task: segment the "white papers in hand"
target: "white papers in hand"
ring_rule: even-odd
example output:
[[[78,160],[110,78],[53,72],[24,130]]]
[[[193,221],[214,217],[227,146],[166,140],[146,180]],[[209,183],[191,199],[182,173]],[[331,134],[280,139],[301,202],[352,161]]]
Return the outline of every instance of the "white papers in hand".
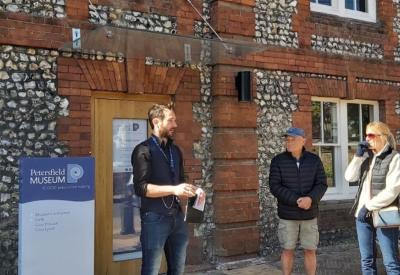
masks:
[[[197,196],[195,201],[193,207],[194,208],[200,211],[204,211],[205,205],[206,194],[205,193],[201,188],[199,188],[196,190],[196,194]]]

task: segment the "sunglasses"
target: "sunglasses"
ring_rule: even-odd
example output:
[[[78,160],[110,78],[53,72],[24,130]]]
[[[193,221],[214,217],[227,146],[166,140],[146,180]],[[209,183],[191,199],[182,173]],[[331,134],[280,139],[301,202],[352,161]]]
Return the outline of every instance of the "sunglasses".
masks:
[[[382,136],[379,134],[368,133],[367,135],[366,133],[366,137],[370,139],[374,139],[378,136]]]

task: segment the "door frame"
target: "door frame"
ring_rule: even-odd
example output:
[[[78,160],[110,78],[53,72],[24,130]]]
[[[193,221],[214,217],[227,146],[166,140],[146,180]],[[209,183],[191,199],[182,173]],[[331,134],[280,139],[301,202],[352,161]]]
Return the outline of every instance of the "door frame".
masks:
[[[111,188],[111,197],[109,188],[105,188],[99,179],[101,176],[109,173],[97,169],[101,160],[97,159],[102,146],[99,142],[96,135],[96,123],[98,123],[96,119],[96,100],[126,101],[168,104],[172,99],[170,95],[143,95],[127,94],[104,92],[93,92],[91,99],[91,155],[96,158],[95,181],[95,254],[95,259],[94,266],[96,275],[118,275],[135,274],[135,270],[138,270],[138,260],[129,260],[117,262],[113,261],[112,252],[112,243],[113,239],[112,232],[110,236],[106,235],[108,229],[104,229],[108,224],[112,223],[112,210],[110,220],[108,206],[111,210],[113,206],[112,197],[112,185]],[[163,262],[161,270],[165,269],[165,263]],[[110,248],[110,243],[111,241],[111,251]]]

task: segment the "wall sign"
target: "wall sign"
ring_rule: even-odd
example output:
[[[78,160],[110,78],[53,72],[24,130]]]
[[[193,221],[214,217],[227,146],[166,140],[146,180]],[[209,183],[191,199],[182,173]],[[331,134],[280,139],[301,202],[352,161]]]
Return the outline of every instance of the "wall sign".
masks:
[[[90,157],[76,158],[20,158],[20,193],[19,216],[19,275],[94,275],[94,158]]]

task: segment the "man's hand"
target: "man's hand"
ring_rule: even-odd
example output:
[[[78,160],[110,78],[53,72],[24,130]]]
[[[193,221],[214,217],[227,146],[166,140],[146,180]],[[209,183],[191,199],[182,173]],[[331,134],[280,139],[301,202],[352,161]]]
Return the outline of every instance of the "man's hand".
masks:
[[[191,184],[185,183],[181,183],[181,184],[174,186],[174,195],[180,197],[186,198],[195,196],[196,194],[197,187]]]
[[[311,197],[305,196],[307,197],[300,197],[297,201],[298,207],[303,209],[307,210],[311,207],[312,201]]]

